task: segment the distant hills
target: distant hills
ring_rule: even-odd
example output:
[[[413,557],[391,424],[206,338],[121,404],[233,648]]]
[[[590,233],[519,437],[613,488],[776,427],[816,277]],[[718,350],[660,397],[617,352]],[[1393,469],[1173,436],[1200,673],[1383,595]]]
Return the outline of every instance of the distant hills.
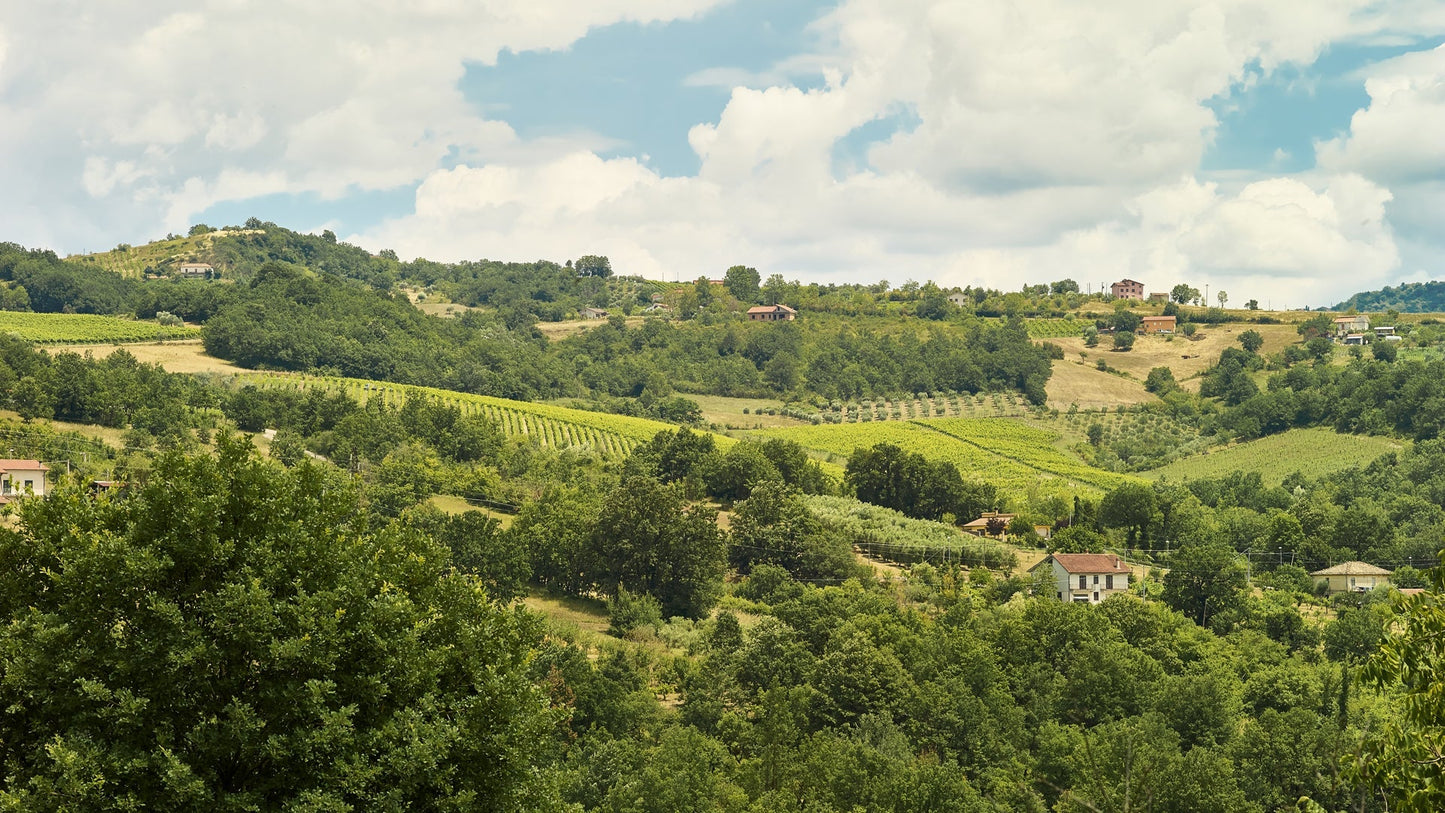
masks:
[[[1386,287],[1380,290],[1357,293],[1345,301],[1334,306],[1332,310],[1346,310],[1353,308],[1361,312],[1393,310],[1404,313],[1445,312],[1445,281],[1429,281],[1421,283],[1405,283],[1395,287]]]

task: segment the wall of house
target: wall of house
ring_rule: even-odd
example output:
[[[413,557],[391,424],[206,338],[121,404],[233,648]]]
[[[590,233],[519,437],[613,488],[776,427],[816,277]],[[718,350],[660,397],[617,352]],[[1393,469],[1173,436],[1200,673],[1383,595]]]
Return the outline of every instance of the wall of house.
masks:
[[[1320,577],[1319,581],[1324,581],[1328,583],[1328,589],[1330,593],[1365,591],[1389,584],[1389,577],[1377,575],[1358,575],[1354,576],[1342,575]]]
[[[1094,584],[1095,574],[1084,574],[1088,580],[1086,588],[1090,597],[1090,603],[1097,603],[1102,601],[1110,595],[1117,593],[1127,592],[1129,588],[1129,574],[1114,574],[1113,589],[1105,589],[1106,579],[1105,574],[1097,574],[1098,584]],[[1064,601],[1072,601],[1074,591],[1078,589],[1079,574],[1070,574],[1055,560],[1052,564],[1056,592],[1054,597],[1058,598],[1061,592]],[[1093,599],[1094,592],[1098,592],[1098,602]]]

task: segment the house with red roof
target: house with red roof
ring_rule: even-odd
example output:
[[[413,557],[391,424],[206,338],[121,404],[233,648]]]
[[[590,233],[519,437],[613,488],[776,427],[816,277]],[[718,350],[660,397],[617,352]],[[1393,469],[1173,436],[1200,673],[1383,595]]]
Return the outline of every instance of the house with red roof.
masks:
[[[1128,591],[1131,571],[1129,565],[1116,555],[1099,553],[1086,553],[1078,554],[1056,553],[1050,555],[1030,569],[1031,573],[1045,571],[1051,574],[1057,599],[1066,602],[1080,602],[1098,604],[1110,595]]]

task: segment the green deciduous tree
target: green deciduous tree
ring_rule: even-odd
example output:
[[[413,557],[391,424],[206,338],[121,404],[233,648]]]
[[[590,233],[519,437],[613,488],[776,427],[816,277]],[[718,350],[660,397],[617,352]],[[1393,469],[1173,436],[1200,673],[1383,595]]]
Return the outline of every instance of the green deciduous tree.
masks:
[[[0,531],[0,760],[0,806],[16,809],[183,810],[474,808],[511,811],[535,804],[544,793],[533,764],[555,720],[541,691],[525,675],[528,655],[542,640],[536,622],[491,604],[476,581],[449,568],[447,552],[420,534],[399,527],[376,533],[347,479],[306,463],[288,471],[262,461],[242,441],[221,437],[217,458],[166,455],[145,483],[124,499],[96,501],[75,490],[61,490],[24,506],[20,527]]]
[[[756,302],[761,294],[760,284],[761,278],[759,273],[756,269],[742,265],[736,265],[729,268],[724,275],[724,285],[732,296],[744,304]]]
[[[1210,618],[1238,607],[1247,584],[1245,567],[1231,548],[1221,544],[1195,544],[1182,547],[1171,555],[1168,564],[1170,568],[1164,579],[1163,600],[1172,608],[1195,620],[1201,626],[1207,624]]]

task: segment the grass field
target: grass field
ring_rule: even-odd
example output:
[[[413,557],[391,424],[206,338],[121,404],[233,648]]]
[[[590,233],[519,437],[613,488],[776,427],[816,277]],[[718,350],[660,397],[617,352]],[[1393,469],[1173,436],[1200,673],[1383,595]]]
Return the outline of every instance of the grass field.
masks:
[[[1339,434],[1324,428],[1296,429],[1257,440],[1221,448],[1216,451],[1179,460],[1165,467],[1141,473],[1146,478],[1179,480],[1217,477],[1236,470],[1260,473],[1266,483],[1277,484],[1290,474],[1299,472],[1312,477],[1367,463],[1384,454],[1402,449],[1406,442],[1388,438]]]
[[[1095,366],[1076,357],[1053,361],[1051,377],[1046,386],[1049,407],[1063,410],[1074,404],[1083,409],[1113,408],[1121,405],[1129,406],[1156,401],[1157,397],[1145,390],[1141,381],[1098,370]]]
[[[44,348],[53,352],[64,350],[91,354],[97,358],[104,358],[122,347],[142,363],[157,364],[171,373],[207,373],[242,374],[251,372],[226,361],[212,357],[206,354],[199,339],[181,341],[126,344],[68,345],[52,345]]]
[[[166,327],[154,322],[86,314],[41,313],[0,311],[0,333],[8,333],[38,344],[66,344],[123,343],[153,341],[161,339],[191,339],[199,336],[201,329],[191,326]]]
[[[1043,496],[1097,495],[1103,490],[1133,478],[1091,468],[1055,447],[1058,435],[1020,421],[1005,419],[937,419],[925,421],[830,425],[772,429],[748,433],[753,436],[785,438],[820,453],[836,464],[843,464],[854,449],[887,442],[930,459],[952,461],[964,475],[994,484],[1017,507],[1025,507],[1033,500]]]
[[[1088,366],[1103,358],[1109,367],[1117,369],[1142,383],[1152,368],[1160,366],[1170,367],[1176,380],[1187,389],[1197,392],[1199,374],[1216,362],[1226,347],[1238,347],[1238,336],[1250,328],[1260,333],[1266,342],[1259,352],[1265,354],[1277,352],[1288,344],[1297,342],[1299,338],[1294,325],[1258,325],[1226,324],[1217,326],[1201,325],[1194,341],[1178,335],[1171,338],[1160,336],[1139,336],[1131,351],[1116,352],[1109,349],[1110,336],[1101,336],[1099,346],[1087,349],[1081,337],[1047,339],[1065,350],[1065,362],[1081,360]]]

